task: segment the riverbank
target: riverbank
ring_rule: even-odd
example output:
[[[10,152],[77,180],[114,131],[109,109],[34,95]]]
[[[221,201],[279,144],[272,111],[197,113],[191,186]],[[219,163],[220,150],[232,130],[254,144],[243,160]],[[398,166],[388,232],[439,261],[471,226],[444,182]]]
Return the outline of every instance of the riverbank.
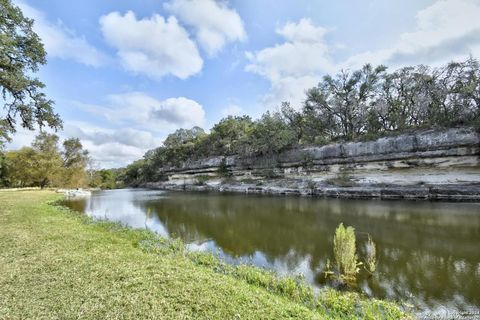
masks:
[[[469,201],[480,202],[480,184],[451,184],[425,185],[387,185],[373,184],[367,185],[339,186],[323,184],[314,184],[304,180],[268,179],[260,182],[251,182],[211,180],[206,182],[198,183],[188,183],[182,184],[165,182],[157,183],[147,183],[143,187],[155,189],[177,191],[193,191],[200,192],[204,191],[253,194],[286,195],[309,196],[328,198],[363,199],[371,199],[394,200],[402,199],[409,200],[431,200],[454,201]]]
[[[0,291],[0,318],[16,319],[41,318],[128,318],[263,319],[297,318],[301,319],[330,318],[368,318],[372,319],[387,318],[391,319],[407,317],[394,303],[364,298],[354,293],[340,293],[331,289],[325,289],[315,298],[309,288],[292,279],[279,279],[271,273],[248,266],[233,267],[224,264],[211,255],[187,252],[181,242],[161,239],[149,232],[127,229],[111,223],[97,222],[75,214],[62,207],[53,206],[46,203],[59,199],[59,195],[49,191],[6,191],[0,191]]]

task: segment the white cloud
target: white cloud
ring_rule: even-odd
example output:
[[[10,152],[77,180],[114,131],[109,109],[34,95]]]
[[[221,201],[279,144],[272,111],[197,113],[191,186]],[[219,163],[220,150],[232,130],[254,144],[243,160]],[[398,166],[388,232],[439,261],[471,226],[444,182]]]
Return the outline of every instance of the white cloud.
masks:
[[[283,101],[290,101],[293,107],[299,107],[305,96],[305,90],[317,84],[323,75],[335,73],[343,68],[352,69],[359,68],[367,62],[375,65],[384,64],[392,68],[417,64],[440,65],[450,61],[464,59],[469,55],[480,58],[480,0],[438,0],[431,5],[419,11],[416,16],[416,23],[412,31],[401,34],[396,42],[388,48],[358,53],[343,61],[335,62],[331,57],[332,47],[324,39],[329,30],[314,25],[310,19],[302,19],[296,23],[292,22],[286,24],[275,32],[285,38],[286,42],[265,48],[255,53],[247,52],[247,58],[251,63],[247,65],[246,70],[260,75],[269,80],[271,87],[270,92],[263,97],[263,103],[269,108],[277,106]]]
[[[65,130],[71,136],[80,137],[90,151],[93,158],[98,162],[101,167],[114,167],[123,166],[137,159],[141,158],[146,151],[161,145],[162,139],[158,138],[158,131],[162,136],[181,127],[187,128],[204,125],[205,119],[205,113],[202,106],[193,100],[182,97],[159,100],[140,92],[127,93],[111,95],[107,97],[108,106],[101,106],[77,104],[86,110],[104,117],[113,125],[120,128],[114,129],[109,129],[94,127],[81,123],[71,123],[65,126]],[[137,127],[142,129],[133,129]]]
[[[112,129],[95,126],[83,122],[69,121],[65,123],[63,132],[61,132],[61,137],[66,138],[75,137],[80,139],[83,145],[90,153],[90,155],[98,167],[119,167],[141,158],[147,150],[160,146],[163,141],[148,131],[132,129],[133,128],[120,128]]]
[[[170,98],[163,100],[159,100],[148,95],[142,92],[128,92],[130,93],[113,94],[106,97],[106,103],[102,105],[89,104],[78,102],[72,102],[76,107],[93,114],[103,117],[113,125],[117,126],[132,127],[157,132],[168,132],[182,127],[187,128],[195,126],[203,126],[205,123],[205,112],[203,106],[193,100],[183,97]]]
[[[285,43],[266,48],[254,53],[247,53],[247,57],[250,63],[245,70],[261,75],[270,81],[271,85],[271,90],[269,94],[264,97],[264,101],[269,108],[277,106],[285,99],[291,102],[293,107],[299,107],[304,97],[305,90],[312,86],[316,85],[323,74],[334,71],[335,66],[330,56],[330,48],[326,43],[324,38],[328,30],[322,27],[315,26],[310,19],[303,18],[297,23],[290,22],[275,31],[286,39]]]
[[[162,141],[161,139],[155,137],[151,132],[129,128],[110,129],[93,126],[83,122],[70,121],[65,124],[64,129],[62,134],[67,137],[76,137],[83,140],[89,140],[96,145],[101,145],[116,142],[123,145],[146,149],[160,145]]]
[[[194,126],[203,126],[205,122],[205,113],[203,107],[195,101],[184,97],[171,98],[163,100],[159,100],[141,92],[129,92],[131,93],[114,94],[107,96],[105,106],[74,102],[73,104],[85,111],[103,117],[114,129],[95,126],[82,122],[65,121],[63,136],[72,137],[79,137],[91,152],[92,156],[101,167],[113,167],[122,166],[134,160],[141,158],[147,150],[160,146],[165,135],[179,128],[190,128]]]
[[[123,16],[117,12],[112,12],[100,18],[101,30],[107,42],[112,46],[117,49],[117,53],[125,69],[135,73],[143,74],[154,79],[159,79],[166,75],[171,74],[181,79],[185,79],[201,71],[203,65],[203,61],[199,54],[196,44],[190,39],[187,32],[178,22],[176,18],[172,16],[166,19],[156,13],[153,17],[138,20],[133,12],[129,11]]]
[[[139,159],[144,155],[147,150],[160,146],[163,140],[155,136],[150,132],[128,128],[122,128],[112,129],[95,126],[88,123],[75,121],[65,121],[64,126],[64,131],[55,132],[60,138],[60,143],[64,140],[72,137],[79,138],[84,148],[88,150],[92,159],[94,160],[95,167],[102,168],[120,167],[128,164],[135,160]],[[32,131],[25,129],[19,129],[13,136],[12,142],[6,145],[6,150],[17,150],[25,146],[30,146],[36,136],[39,132],[38,130]],[[55,133],[51,129],[47,131],[51,133]]]
[[[82,140],[82,144],[89,152],[90,156],[93,160],[95,168],[108,168],[123,167],[134,161],[142,158],[146,150],[139,148],[122,144],[117,142],[113,142],[97,145],[88,140]]]
[[[129,92],[131,93],[115,94],[108,96],[109,107],[104,107],[92,106],[89,110],[103,115],[109,120],[114,122],[135,125],[158,131],[171,130],[183,127],[202,126],[205,121],[205,112],[202,106],[195,101],[184,97],[170,98],[163,100],[158,100],[141,92]]]
[[[196,33],[196,38],[202,48],[206,51],[208,55],[213,56],[223,48],[227,42],[242,41],[246,40],[246,34],[243,25],[243,21],[236,11],[228,8],[226,4],[222,2],[211,0],[173,0],[163,6],[170,12],[178,17],[183,23],[194,28]]]
[[[21,128],[17,128],[15,133],[11,136],[12,140],[5,145],[7,151],[8,150],[17,150],[25,146],[30,146],[38,132],[37,130],[34,131],[23,128],[19,127]]]
[[[220,113],[221,113],[223,117],[232,116],[238,116],[243,115],[244,112],[242,108],[236,105],[228,105],[228,106],[222,109]]]
[[[401,34],[395,45],[388,49],[366,52],[354,56],[347,60],[344,65],[350,67],[358,67],[365,63],[384,64],[391,66],[398,66],[423,63],[431,65],[445,63],[449,61],[463,59],[470,54],[480,56],[480,1],[476,0],[441,0],[418,12],[416,16],[416,26],[414,31]]]
[[[89,44],[83,36],[76,35],[75,32],[67,28],[60,19],[57,23],[50,22],[44,13],[30,6],[22,1],[16,1],[16,3],[21,9],[26,16],[35,20],[33,29],[41,38],[48,56],[57,57],[63,59],[70,59],[91,66],[99,66],[108,62],[108,57]]]
[[[177,98],[170,98],[162,101],[153,109],[151,113],[155,120],[159,120],[171,124],[179,126],[183,126],[202,125],[204,122],[205,113],[202,106],[195,101],[182,97]]]

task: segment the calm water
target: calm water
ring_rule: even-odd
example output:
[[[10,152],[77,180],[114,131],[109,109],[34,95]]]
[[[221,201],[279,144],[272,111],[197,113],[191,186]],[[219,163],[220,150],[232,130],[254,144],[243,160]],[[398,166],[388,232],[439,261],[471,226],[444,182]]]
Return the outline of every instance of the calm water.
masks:
[[[113,220],[138,228],[147,228],[165,236],[182,238],[192,250],[209,250],[217,252],[222,258],[232,263],[250,262],[256,265],[277,270],[281,274],[303,274],[307,281],[320,288],[325,282],[322,271],[327,259],[333,260],[333,233],[339,222],[355,227],[360,255],[364,256],[367,233],[377,242],[378,275],[374,277],[360,277],[358,282],[360,290],[371,296],[407,301],[416,305],[422,310],[480,310],[480,203],[460,203],[327,199],[193,193],[179,193],[137,189],[94,192],[91,198],[70,201],[68,205],[72,208],[97,218]]]

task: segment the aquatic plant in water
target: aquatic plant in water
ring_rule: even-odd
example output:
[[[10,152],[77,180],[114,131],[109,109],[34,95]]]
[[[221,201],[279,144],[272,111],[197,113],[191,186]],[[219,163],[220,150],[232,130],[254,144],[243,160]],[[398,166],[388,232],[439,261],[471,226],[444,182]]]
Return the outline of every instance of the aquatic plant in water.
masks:
[[[347,282],[354,282],[360,270],[359,267],[363,263],[359,262],[356,252],[356,240],[354,228],[350,226],[345,228],[342,222],[336,229],[334,237],[334,254],[337,270],[339,273],[339,278]]]

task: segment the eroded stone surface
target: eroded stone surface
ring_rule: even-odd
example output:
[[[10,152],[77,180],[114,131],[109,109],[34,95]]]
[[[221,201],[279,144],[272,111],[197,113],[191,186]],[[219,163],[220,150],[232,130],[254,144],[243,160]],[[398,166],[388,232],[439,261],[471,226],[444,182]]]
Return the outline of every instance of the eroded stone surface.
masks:
[[[318,147],[310,147],[288,151],[278,155],[275,159],[269,158],[242,159],[238,157],[217,157],[187,162],[177,168],[163,168],[159,171],[169,181],[149,183],[149,187],[177,190],[209,190],[225,192],[263,193],[272,194],[293,194],[338,197],[396,199],[400,198],[464,200],[480,200],[480,134],[472,128],[454,128],[443,130],[432,130],[381,138],[374,141],[339,143]],[[221,164],[225,163],[230,175],[227,184],[219,174]]]

